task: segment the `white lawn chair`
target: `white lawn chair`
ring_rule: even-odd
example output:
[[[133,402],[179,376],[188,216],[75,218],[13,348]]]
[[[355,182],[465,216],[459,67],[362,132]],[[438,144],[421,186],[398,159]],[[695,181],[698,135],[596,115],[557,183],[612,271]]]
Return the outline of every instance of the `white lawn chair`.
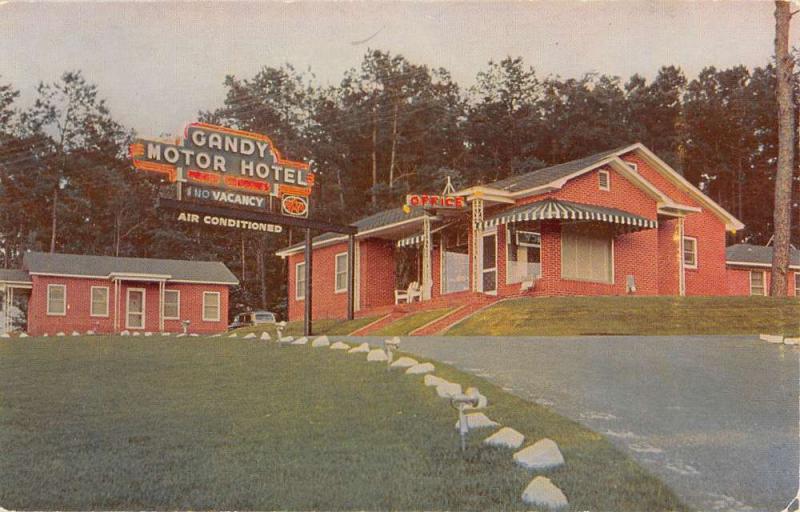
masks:
[[[408,303],[412,303],[415,297],[420,300],[421,294],[419,283],[415,281],[416,282],[411,282],[406,290],[395,290],[395,304],[399,304],[403,302]]]

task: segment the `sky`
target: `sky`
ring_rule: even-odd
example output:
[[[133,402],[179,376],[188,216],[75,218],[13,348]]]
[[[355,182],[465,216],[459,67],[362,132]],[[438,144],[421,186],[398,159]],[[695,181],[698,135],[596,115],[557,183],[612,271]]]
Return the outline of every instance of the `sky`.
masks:
[[[637,72],[651,79],[661,65],[679,65],[691,79],[708,64],[723,68],[739,64],[753,67],[767,64],[773,52],[774,22],[772,1],[663,1],[451,2],[104,2],[27,2],[0,0],[0,83],[10,83],[22,92],[18,107],[32,103],[37,83],[55,81],[65,70],[82,70],[87,79],[97,85],[116,119],[144,136],[182,133],[184,125],[195,120],[199,110],[210,110],[222,105],[226,93],[222,82],[228,73],[244,79],[253,76],[262,66],[278,66],[289,61],[296,69],[313,71],[319,84],[338,84],[346,70],[357,66],[369,47],[402,54],[412,62],[447,68],[462,87],[469,87],[489,60],[519,55],[542,76],[577,77],[591,71],[627,77]],[[792,44],[797,44],[800,23],[794,22]]]

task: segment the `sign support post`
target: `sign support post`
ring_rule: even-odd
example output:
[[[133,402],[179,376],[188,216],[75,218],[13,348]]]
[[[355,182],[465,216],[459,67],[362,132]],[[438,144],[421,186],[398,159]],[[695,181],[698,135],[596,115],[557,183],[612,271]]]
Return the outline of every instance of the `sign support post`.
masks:
[[[355,238],[353,234],[348,235],[348,275],[347,298],[347,320],[353,320],[354,318],[355,277],[354,273],[355,267]]]
[[[305,304],[304,319],[304,336],[312,336],[312,264],[313,255],[311,229],[306,227],[305,232],[305,265],[304,269],[305,273],[305,292],[304,300]]]

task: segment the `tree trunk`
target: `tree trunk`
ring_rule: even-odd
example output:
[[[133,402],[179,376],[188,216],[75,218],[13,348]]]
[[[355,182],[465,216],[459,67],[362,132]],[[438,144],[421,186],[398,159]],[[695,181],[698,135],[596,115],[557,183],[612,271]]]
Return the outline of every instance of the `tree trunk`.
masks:
[[[789,260],[790,228],[791,182],[793,173],[795,144],[794,124],[795,112],[792,96],[793,60],[789,51],[789,30],[791,14],[790,10],[791,6],[788,1],[776,0],[775,18],[776,22],[775,44],[778,114],[778,130],[779,142],[777,170],[775,180],[774,203],[774,230],[771,284],[770,291],[772,296],[785,296],[787,292],[787,277]]]
[[[376,188],[377,184],[377,113],[376,107],[373,107],[372,126],[372,182],[371,201],[374,207],[377,203],[377,192]]]
[[[394,173],[396,156],[397,138],[398,110],[399,112],[399,102],[395,102],[394,107],[393,114],[392,137],[391,152],[389,174],[389,187],[391,191],[394,181]]]
[[[340,204],[342,211],[346,209],[344,194],[344,189],[342,180],[341,175],[341,169],[337,168],[336,173],[337,183],[339,191],[338,195]]]
[[[56,245],[57,221],[58,188],[59,184],[57,183],[55,189],[54,187],[53,196],[52,215],[51,230],[50,253],[54,253]]]

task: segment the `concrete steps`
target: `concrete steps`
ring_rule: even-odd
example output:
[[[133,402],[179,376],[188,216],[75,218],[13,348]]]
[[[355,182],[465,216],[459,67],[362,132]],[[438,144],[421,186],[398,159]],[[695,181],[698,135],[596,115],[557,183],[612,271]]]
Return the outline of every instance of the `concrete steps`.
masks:
[[[415,336],[427,336],[440,334],[447,331],[452,326],[479,311],[496,303],[499,299],[491,297],[482,297],[473,299],[471,302],[462,305],[449,313],[411,332],[410,335]]]

